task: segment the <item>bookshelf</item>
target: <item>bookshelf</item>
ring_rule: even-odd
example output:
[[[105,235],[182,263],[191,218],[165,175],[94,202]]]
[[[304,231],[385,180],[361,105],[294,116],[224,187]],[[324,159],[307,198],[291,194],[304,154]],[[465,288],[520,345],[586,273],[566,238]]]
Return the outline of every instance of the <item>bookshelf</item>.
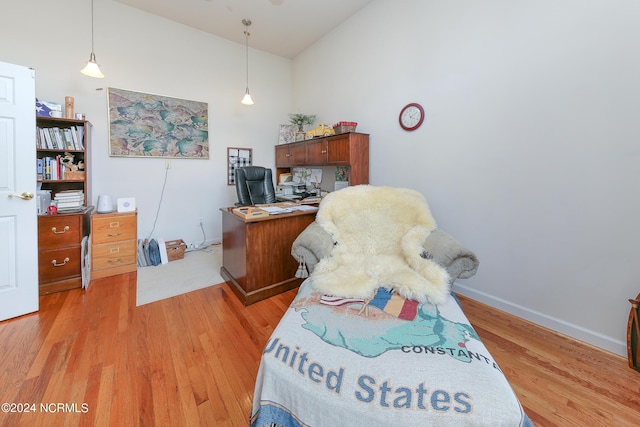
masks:
[[[89,187],[89,174],[88,167],[90,139],[92,126],[89,121],[84,120],[44,117],[36,116],[36,138],[37,172],[38,188],[44,190],[51,190],[52,201],[57,192],[66,191],[82,191],[84,195],[83,205],[87,207],[90,200]],[[73,163],[84,167],[84,171],[75,171],[64,161],[66,152],[73,157]]]
[[[90,171],[89,154],[91,130],[90,121],[36,116],[36,170],[38,190],[50,190],[52,200],[60,193],[59,210],[58,214],[49,214],[41,211],[38,217],[38,253],[39,291],[41,295],[82,287],[82,241],[89,231],[89,216],[92,210],[88,203],[91,199],[89,192],[89,183]],[[74,168],[62,159],[70,159],[73,155]],[[83,170],[74,170],[83,165]]]

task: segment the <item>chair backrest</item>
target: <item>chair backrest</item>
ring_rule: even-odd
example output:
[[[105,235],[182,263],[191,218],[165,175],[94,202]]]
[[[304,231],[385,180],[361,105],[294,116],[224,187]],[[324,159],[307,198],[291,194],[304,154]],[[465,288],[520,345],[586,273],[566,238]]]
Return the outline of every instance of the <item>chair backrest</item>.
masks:
[[[259,166],[249,166],[236,169],[235,174],[236,190],[238,198],[236,205],[247,206],[259,204],[272,203],[276,202],[275,190],[273,182],[271,169],[266,168]]]

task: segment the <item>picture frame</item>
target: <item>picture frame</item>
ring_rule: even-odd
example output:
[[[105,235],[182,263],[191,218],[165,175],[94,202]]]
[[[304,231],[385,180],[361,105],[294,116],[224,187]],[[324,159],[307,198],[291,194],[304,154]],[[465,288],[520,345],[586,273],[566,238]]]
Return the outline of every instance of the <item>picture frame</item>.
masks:
[[[297,125],[289,125],[281,124],[280,127],[278,144],[285,144],[295,142],[295,138],[297,129]]]
[[[197,159],[209,159],[208,103],[194,101],[115,88],[107,87],[109,134],[109,155],[113,157],[151,157]]]
[[[227,162],[228,168],[227,175],[228,179],[227,186],[235,185],[235,170],[240,167],[251,166],[252,164],[252,148],[228,147],[227,150]]]

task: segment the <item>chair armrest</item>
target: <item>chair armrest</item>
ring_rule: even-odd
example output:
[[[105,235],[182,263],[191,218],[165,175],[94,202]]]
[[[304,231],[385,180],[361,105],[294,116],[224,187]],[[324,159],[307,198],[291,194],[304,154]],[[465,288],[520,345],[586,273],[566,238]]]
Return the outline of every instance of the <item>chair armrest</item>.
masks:
[[[301,255],[304,259],[309,273],[312,273],[315,266],[322,258],[329,256],[333,246],[333,242],[330,235],[314,221],[302,231],[294,241],[292,245],[292,255],[299,263]]]
[[[479,263],[478,259],[473,252],[446,232],[440,229],[435,229],[423,243],[424,250],[432,256],[434,261],[445,268],[449,274],[452,283],[458,278],[463,279],[471,277],[476,273]],[[300,256],[304,257],[309,273],[313,272],[316,264],[323,258],[329,256],[333,247],[333,242],[329,234],[314,221],[296,238],[292,245],[292,256],[300,262]]]
[[[469,249],[446,232],[440,229],[436,229],[428,237],[423,245],[426,251],[433,256],[432,260],[446,269],[450,276],[450,282],[453,283],[457,278],[464,279],[469,278],[476,274],[479,262],[475,254]]]

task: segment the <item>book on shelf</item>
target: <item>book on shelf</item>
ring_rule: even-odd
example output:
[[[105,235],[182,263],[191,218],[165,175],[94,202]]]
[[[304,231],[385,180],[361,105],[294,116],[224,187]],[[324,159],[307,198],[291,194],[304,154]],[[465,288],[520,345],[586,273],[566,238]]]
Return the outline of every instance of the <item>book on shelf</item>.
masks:
[[[54,200],[56,200],[62,202],[68,202],[70,203],[80,201],[84,201],[84,195],[80,194],[82,195],[74,196],[57,196],[59,195],[54,196]]]
[[[65,201],[57,200],[57,207],[60,208],[67,208],[80,207],[83,205],[83,201],[80,200],[76,201]]]
[[[84,145],[83,141],[84,135],[84,125],[77,125],[65,128],[55,127],[37,127],[36,138],[36,142],[37,148],[58,150],[84,150]]]
[[[60,128],[56,127],[52,128],[50,128],[54,138],[55,138],[57,147],[59,149],[65,149],[66,147],[64,141],[63,143],[62,134]]]
[[[66,147],[66,149],[70,150],[74,150],[76,149],[74,145],[73,144],[73,140],[70,128],[64,128],[61,133],[65,143]]]
[[[80,150],[80,146],[78,142],[78,136],[77,131],[75,128],[75,126],[72,127],[68,129],[71,137],[72,143],[73,146],[75,150]]]
[[[63,190],[56,193],[55,192],[54,198],[57,199],[84,197],[84,192],[81,190]]]
[[[45,129],[39,127],[38,132],[40,134],[41,146],[42,148],[49,149],[53,149],[53,147],[49,132]]]
[[[42,158],[38,158],[37,161],[37,179],[39,180],[43,180],[44,178],[44,163]]]
[[[59,165],[57,157],[45,157],[44,160],[45,171],[44,180],[57,180],[59,176]]]
[[[73,127],[76,129],[77,134],[78,144],[79,150],[84,150],[84,125],[78,125]]]
[[[84,209],[84,206],[78,206],[74,207],[57,207],[58,214],[59,213],[68,213],[80,211]]]
[[[55,193],[54,198],[57,206],[58,212],[67,212],[79,210],[84,207],[84,192],[81,190],[63,190]]]

